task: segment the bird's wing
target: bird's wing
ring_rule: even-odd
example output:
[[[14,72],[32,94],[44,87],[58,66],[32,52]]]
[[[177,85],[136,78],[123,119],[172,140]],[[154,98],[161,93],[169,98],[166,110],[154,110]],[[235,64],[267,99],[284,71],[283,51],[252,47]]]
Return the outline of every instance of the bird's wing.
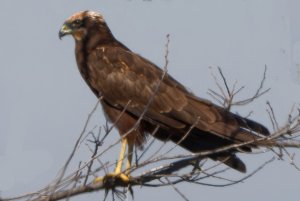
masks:
[[[95,89],[99,88],[105,100],[115,107],[126,107],[126,111],[138,117],[142,114],[151,99],[151,102],[143,118],[148,121],[158,123],[168,127],[179,129],[183,129],[192,125],[201,130],[209,132],[220,137],[236,141],[247,141],[255,138],[251,135],[253,128],[258,127],[262,132],[268,130],[259,124],[250,120],[244,119],[219,107],[204,99],[198,98],[191,93],[181,84],[167,74],[161,82],[163,71],[154,64],[142,57],[128,50],[118,47],[100,47],[90,54],[88,64],[91,71],[91,84]],[[247,125],[248,121],[254,125]]]

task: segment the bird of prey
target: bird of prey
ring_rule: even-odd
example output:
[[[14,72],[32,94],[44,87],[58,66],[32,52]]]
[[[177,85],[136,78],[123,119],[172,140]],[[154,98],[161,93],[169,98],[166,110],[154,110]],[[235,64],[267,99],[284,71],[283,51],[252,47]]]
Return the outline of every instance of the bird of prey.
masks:
[[[203,151],[212,150],[229,145],[255,140],[262,136],[269,135],[268,129],[256,122],[232,113],[225,109],[205,99],[199,98],[189,91],[180,83],[167,73],[163,78],[164,71],[145,58],[133,52],[114,37],[101,14],[94,11],[81,11],[68,18],[64,23],[59,32],[60,39],[67,35],[72,35],[76,42],[75,51],[76,59],[79,70],[83,78],[94,94],[99,98],[106,117],[110,122],[114,122],[120,134],[122,145],[118,162],[114,173],[110,173],[110,176],[119,177],[125,181],[129,180],[129,172],[122,173],[123,159],[127,158],[126,171],[131,165],[133,146],[141,147],[149,134],[156,138],[166,141],[171,141],[191,152],[195,153]],[[246,165],[235,155],[239,151],[250,152],[253,146],[249,145],[238,149],[234,148],[223,152],[210,155],[211,159],[220,161],[232,168],[242,172],[246,172]],[[126,158],[126,148],[128,153]]]

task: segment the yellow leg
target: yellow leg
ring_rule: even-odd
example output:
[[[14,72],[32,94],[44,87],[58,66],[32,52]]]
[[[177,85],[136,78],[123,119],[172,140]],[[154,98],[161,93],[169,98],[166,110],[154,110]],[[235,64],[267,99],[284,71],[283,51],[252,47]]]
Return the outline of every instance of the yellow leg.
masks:
[[[117,164],[115,170],[115,174],[120,174],[122,171],[123,161],[125,156],[127,143],[127,139],[126,138],[124,139],[122,138],[121,144],[121,148],[118,161],[117,160]]]
[[[94,181],[94,183],[103,182],[104,179],[111,178],[117,178],[121,179],[124,183],[128,183],[129,181],[129,177],[125,174],[122,173],[122,169],[123,163],[125,157],[126,149],[128,142],[126,138],[122,138],[121,144],[121,148],[119,158],[117,162],[117,164],[114,173],[109,173],[103,177],[97,177]],[[127,156],[127,161],[126,170],[128,166],[128,163],[130,167],[132,156],[132,154],[131,154]],[[128,151],[133,149],[131,144],[131,146],[129,146]],[[130,159],[130,163],[129,161]]]
[[[129,176],[130,176],[130,170],[132,161],[133,153],[133,146],[132,144],[128,144],[128,154],[127,158],[126,169],[125,174]]]

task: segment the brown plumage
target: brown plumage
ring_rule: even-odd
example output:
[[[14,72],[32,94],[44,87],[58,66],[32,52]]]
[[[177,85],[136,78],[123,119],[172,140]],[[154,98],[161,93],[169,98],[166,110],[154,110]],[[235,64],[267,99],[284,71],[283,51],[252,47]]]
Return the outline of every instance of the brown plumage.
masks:
[[[97,97],[102,96],[101,102],[106,116],[113,123],[120,117],[116,124],[121,135],[132,129],[143,112],[150,98],[155,96],[142,119],[141,123],[126,136],[129,145],[135,145],[140,147],[145,141],[147,135],[152,133],[158,125],[160,127],[153,137],[163,140],[170,140],[176,143],[180,142],[180,146],[192,152],[197,152],[215,149],[238,142],[244,142],[255,139],[260,135],[269,135],[268,130],[260,124],[232,113],[214,104],[207,100],[197,97],[191,93],[181,84],[167,74],[161,82],[162,73],[164,72],[150,61],[131,51],[121,43],[115,39],[103,18],[101,14],[91,11],[85,11],[74,14],[64,24],[59,34],[60,38],[70,33],[74,38],[76,43],[76,58],[79,70],[84,79],[93,92]],[[215,160],[219,160],[231,167],[242,172],[246,171],[245,165],[234,153],[240,150],[247,151],[251,151],[251,146],[246,146],[239,150],[233,149],[232,150],[209,156]],[[187,136],[185,134],[193,124],[195,126]],[[161,81],[160,87],[155,95],[157,86]],[[126,111],[121,115],[123,110]]]

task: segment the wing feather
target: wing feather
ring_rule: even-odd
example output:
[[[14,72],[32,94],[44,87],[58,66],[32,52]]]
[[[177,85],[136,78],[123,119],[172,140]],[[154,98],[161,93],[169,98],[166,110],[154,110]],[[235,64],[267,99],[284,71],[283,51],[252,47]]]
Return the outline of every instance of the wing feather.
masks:
[[[244,141],[252,137],[252,133],[241,129],[241,122],[238,116],[231,113],[220,107],[213,104],[207,100],[196,97],[183,86],[168,74],[161,82],[163,71],[151,62],[136,54],[128,50],[116,47],[107,47],[107,48],[99,50],[94,54],[91,53],[89,66],[94,73],[94,77],[98,79],[91,84],[96,88],[101,88],[103,94],[106,99],[111,105],[118,106],[122,108],[130,101],[127,111],[139,117],[143,112],[147,104],[153,95],[154,97],[146,113],[144,118],[172,128],[185,128],[195,124],[198,121],[195,127],[201,130],[209,132],[223,138],[229,139],[235,141]],[[155,93],[159,84],[161,85],[156,94]],[[102,65],[104,63],[107,65]]]

